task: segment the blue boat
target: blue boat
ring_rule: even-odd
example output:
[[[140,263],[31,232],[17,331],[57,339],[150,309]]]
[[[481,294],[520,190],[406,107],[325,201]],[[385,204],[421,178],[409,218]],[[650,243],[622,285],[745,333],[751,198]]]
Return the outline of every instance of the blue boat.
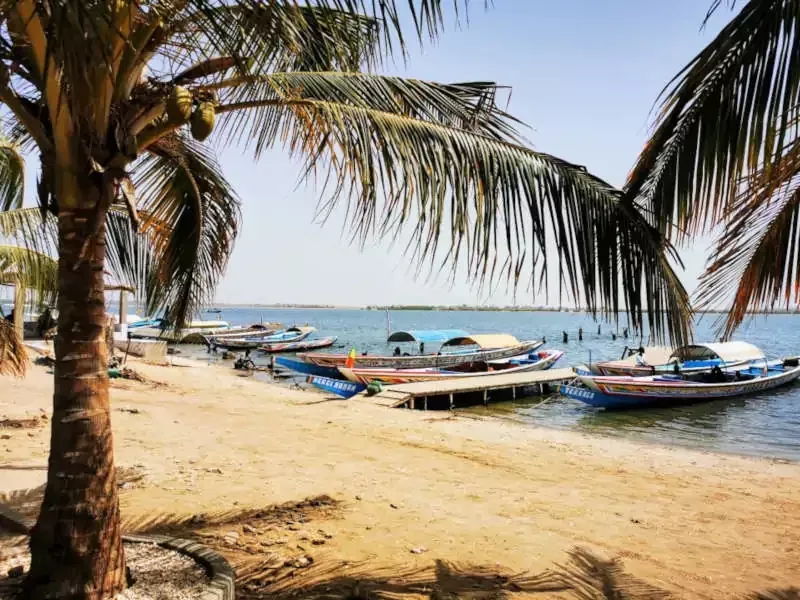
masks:
[[[275,365],[307,375],[312,375],[336,379],[341,379],[341,375],[336,367],[329,367],[317,365],[294,358],[279,356],[275,358]]]
[[[760,392],[791,383],[800,377],[800,368],[797,357],[783,360],[751,364],[743,368],[722,370],[718,367],[710,372],[683,374],[668,374],[643,377],[623,376],[594,376],[578,375],[579,385],[562,385],[560,391],[564,395],[595,407],[609,409],[624,409],[688,404]]]
[[[325,377],[312,375],[307,378],[307,382],[324,391],[332,393],[344,398],[349,398],[365,390],[367,386],[363,384]]]
[[[144,319],[131,323],[127,324],[128,329],[134,329],[142,327],[159,327],[163,322],[163,318],[155,318],[151,319]]]

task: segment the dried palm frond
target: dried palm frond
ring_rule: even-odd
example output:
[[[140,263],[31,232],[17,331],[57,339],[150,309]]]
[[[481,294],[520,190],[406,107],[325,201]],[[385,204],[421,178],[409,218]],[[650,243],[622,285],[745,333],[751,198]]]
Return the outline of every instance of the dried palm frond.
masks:
[[[15,329],[12,323],[4,319],[0,319],[0,375],[10,375],[19,377],[23,377],[27,372],[28,360],[28,355],[23,343]]]

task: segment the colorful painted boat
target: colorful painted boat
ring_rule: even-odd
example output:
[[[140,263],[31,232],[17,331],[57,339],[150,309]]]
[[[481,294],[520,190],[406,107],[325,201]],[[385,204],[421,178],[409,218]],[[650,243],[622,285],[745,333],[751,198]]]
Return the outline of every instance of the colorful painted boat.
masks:
[[[219,348],[231,350],[240,350],[255,349],[265,344],[279,343],[298,342],[308,337],[317,330],[313,327],[306,326],[302,327],[295,327],[265,335],[260,334],[243,337],[231,337],[219,338],[211,335],[208,339],[209,346]]]
[[[305,340],[289,342],[285,342],[269,343],[258,346],[258,350],[268,353],[295,352],[328,347],[332,346],[337,341],[338,337],[326,337],[313,340]]]
[[[434,354],[379,356],[359,355],[355,357],[354,366],[366,368],[387,368],[400,369],[423,368],[447,368],[472,362],[498,360],[530,353],[543,345],[542,341],[519,342],[515,337],[505,334],[483,335],[458,336],[445,342],[438,353]],[[297,356],[304,361],[322,366],[337,367],[346,365],[348,358],[348,354],[302,353]]]
[[[620,376],[578,376],[579,385],[562,385],[561,394],[599,408],[616,409],[671,405],[688,404],[723,398],[729,398],[764,391],[790,383],[800,377],[797,358],[760,364],[755,363],[743,368],[724,371],[718,368],[710,372],[703,372],[686,375],[672,375],[668,374],[642,377]]]
[[[497,361],[482,361],[463,364],[446,369],[436,368],[406,369],[347,367],[338,367],[341,374],[348,380],[366,385],[375,381],[390,385],[414,382],[503,374],[542,370],[548,369],[563,356],[563,352],[556,350],[534,352]]]
[[[207,337],[212,337],[221,339],[225,338],[229,339],[234,338],[246,338],[267,337],[285,329],[283,325],[275,323],[268,323],[264,324],[256,324],[245,327],[232,327],[227,331]]]
[[[290,370],[307,375],[315,375],[335,379],[342,379],[341,375],[336,367],[331,367],[321,366],[306,362],[293,357],[279,356],[274,359],[275,366]]]
[[[332,393],[344,398],[349,398],[365,390],[367,386],[362,384],[353,382],[313,375],[307,378],[307,382],[324,391]]]
[[[635,349],[630,356],[617,361],[596,362],[589,370],[594,374],[608,376],[646,376],[670,373],[692,374],[711,371],[715,367],[726,369],[744,367],[754,361],[764,361],[764,354],[759,348],[749,343],[738,342],[694,344],[680,347],[673,351],[662,348],[646,348],[644,354],[644,365],[636,363]]]

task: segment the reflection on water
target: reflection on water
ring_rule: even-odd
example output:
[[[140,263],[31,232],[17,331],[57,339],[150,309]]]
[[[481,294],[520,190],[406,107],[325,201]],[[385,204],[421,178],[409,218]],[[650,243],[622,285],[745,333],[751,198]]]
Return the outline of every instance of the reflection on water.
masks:
[[[800,384],[752,396],[670,408],[658,408],[624,412],[603,412],[557,395],[548,398],[532,397],[466,409],[470,413],[494,416],[539,426],[569,429],[598,434],[619,436],[664,444],[675,444],[718,451],[800,460]],[[639,339],[612,339],[613,326],[603,324],[601,334],[597,335],[597,325],[584,315],[578,313],[433,311],[400,311],[391,313],[392,329],[464,329],[473,333],[509,332],[521,340],[547,338],[547,347],[564,350],[566,355],[557,366],[572,366],[591,361],[618,359],[625,345],[639,345]],[[287,325],[309,323],[317,327],[320,336],[334,335],[339,337],[339,348],[335,352],[346,353],[351,347],[374,354],[390,354],[394,346],[386,343],[386,316],[382,311],[350,310],[277,310],[237,308],[223,310],[222,318],[234,324],[249,324],[260,320],[281,322]],[[800,315],[775,315],[755,319],[742,328],[737,337],[760,346],[770,358],[800,354]],[[698,322],[696,339],[703,341],[714,339],[712,318]],[[183,347],[185,354],[199,357],[208,356],[204,347]],[[570,342],[562,345],[562,331],[569,332]],[[577,328],[584,328],[583,342],[577,341]],[[267,364],[268,357],[253,356],[258,363]]]

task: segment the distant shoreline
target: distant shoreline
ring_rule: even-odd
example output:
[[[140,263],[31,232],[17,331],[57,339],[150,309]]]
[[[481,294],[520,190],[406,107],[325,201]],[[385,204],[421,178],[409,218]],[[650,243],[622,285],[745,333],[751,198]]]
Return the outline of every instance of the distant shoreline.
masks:
[[[235,304],[219,303],[207,308],[205,312],[218,308],[223,309],[239,308],[262,309],[328,310],[405,311],[480,312],[538,312],[561,313],[579,313],[590,314],[586,307],[572,308],[542,307],[538,306],[481,306],[459,305],[366,305],[298,304],[283,303],[271,304]],[[794,309],[777,309],[766,311],[756,311],[748,314],[759,315],[771,315],[800,314],[800,308]],[[698,316],[728,313],[728,309],[713,309],[698,314]],[[620,310],[620,314],[625,314],[626,310]]]

